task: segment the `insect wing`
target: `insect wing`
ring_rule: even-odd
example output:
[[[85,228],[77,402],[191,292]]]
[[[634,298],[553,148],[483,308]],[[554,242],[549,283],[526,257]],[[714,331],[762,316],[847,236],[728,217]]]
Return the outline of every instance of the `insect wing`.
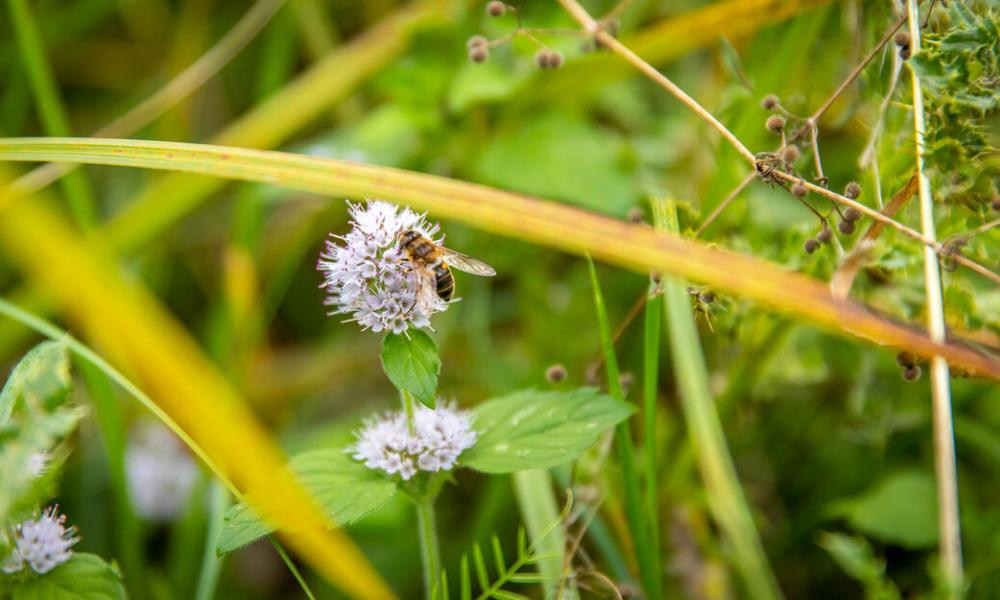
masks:
[[[446,248],[441,248],[448,265],[453,268],[470,274],[482,276],[494,276],[496,273],[493,268],[483,262],[460,253]]]

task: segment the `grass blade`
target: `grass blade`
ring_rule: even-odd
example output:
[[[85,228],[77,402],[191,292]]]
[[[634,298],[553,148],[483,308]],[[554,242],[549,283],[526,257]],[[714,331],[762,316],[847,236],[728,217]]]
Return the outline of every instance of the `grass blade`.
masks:
[[[726,444],[721,424],[709,391],[708,375],[685,284],[678,279],[665,277],[662,281],[667,329],[674,369],[680,391],[681,403],[688,431],[708,497],[709,508],[732,546],[733,558],[750,597],[758,599],[780,598],[781,594],[766,558]],[[658,227],[671,232],[677,232],[676,212],[673,205],[661,200],[654,203],[654,213]]]
[[[647,593],[651,600],[658,600],[662,594],[662,580],[658,567],[661,563],[659,510],[658,497],[657,438],[656,413],[657,400],[662,301],[656,285],[651,285],[650,294],[645,309],[644,334],[643,409],[644,437],[644,462],[646,516],[648,520],[647,529],[649,540],[650,559],[654,569],[648,582],[651,586]]]
[[[460,596],[461,600],[471,600],[472,596],[472,592],[471,579],[468,558],[467,554],[463,554],[460,563]]]
[[[658,586],[652,582],[658,578],[658,571],[647,525],[652,518],[644,508],[641,495],[635,448],[628,420],[616,425],[614,438],[616,453],[620,463],[624,488],[624,499],[625,511],[639,567],[642,584],[647,596],[655,598],[654,591]],[[588,258],[588,262],[595,304],[609,390],[612,396],[626,402],[620,381],[620,375],[611,330],[594,262]]]
[[[559,512],[552,490],[551,479],[547,470],[528,470],[514,473],[512,478],[522,518],[531,540],[531,552],[546,555],[536,563],[544,580],[543,587],[546,597],[551,597],[560,586],[563,578],[563,568],[565,557],[565,547]],[[564,589],[564,596],[566,600],[578,598],[578,594],[574,585],[570,584]],[[556,522],[556,527],[549,527]]]
[[[484,590],[488,589],[490,585],[490,581],[486,565],[480,545],[476,542],[473,546],[473,561],[475,568],[477,578],[480,588]]]
[[[318,157],[208,145],[126,140],[9,138],[0,141],[0,160],[66,161],[188,171],[241,180],[263,182],[329,195],[357,198],[380,197],[493,232],[574,253],[590,252],[597,259],[644,273],[652,271],[672,274],[737,296],[741,296],[835,332],[871,343],[903,349],[927,358],[939,355],[977,375],[1000,381],[1000,362],[957,343],[935,343],[922,331],[886,318],[859,304],[833,297],[825,283],[761,260],[669,234],[658,234],[648,227],[628,224],[572,207],[432,175]],[[125,239],[114,233],[109,242],[121,251]]]
[[[210,486],[208,522],[208,528],[206,532],[200,573],[196,590],[195,600],[211,600],[215,595],[216,587],[224,558],[219,556],[216,552],[216,544],[223,525],[223,518],[230,504],[229,494],[225,487],[218,481],[212,481]]]

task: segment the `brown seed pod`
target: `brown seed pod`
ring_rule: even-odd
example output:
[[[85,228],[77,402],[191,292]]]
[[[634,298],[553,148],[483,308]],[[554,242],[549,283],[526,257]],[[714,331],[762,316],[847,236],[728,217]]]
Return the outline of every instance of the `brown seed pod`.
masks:
[[[565,380],[568,374],[566,368],[560,364],[554,364],[547,369],[545,374],[546,380],[552,383],[557,383]]]
[[[852,221],[844,220],[839,222],[838,229],[842,234],[846,235],[850,235],[854,233],[856,229],[855,223]]]
[[[489,56],[489,49],[485,46],[475,46],[469,50],[469,59],[475,63],[481,63],[487,60]]]
[[[894,43],[898,46],[909,46],[911,42],[911,39],[909,35],[906,31],[900,31],[895,34],[894,39]]]
[[[785,119],[779,115],[772,115],[767,118],[765,125],[767,129],[773,132],[778,133],[784,130],[785,124]]]
[[[914,365],[904,368],[902,375],[903,379],[907,381],[914,381],[920,378],[921,374],[921,370],[919,366]]]
[[[848,207],[844,213],[844,219],[851,222],[855,222],[861,219],[862,215],[861,211],[853,207]]]
[[[911,353],[907,351],[902,351],[897,354],[896,359],[897,364],[902,367],[910,367],[916,365],[916,360],[915,356]]]
[[[549,67],[550,53],[547,49],[542,49],[537,52],[535,56],[536,62],[539,67],[544,69]]]
[[[779,105],[780,101],[777,95],[772,94],[768,94],[763,98],[762,103],[762,107],[767,110],[773,110]]]
[[[811,238],[804,243],[804,250],[809,254],[814,253],[820,246],[820,242],[815,239]]]
[[[794,145],[790,145],[784,147],[781,152],[783,161],[787,164],[791,164],[798,160],[800,156],[800,151],[798,147]]]
[[[467,42],[467,49],[471,50],[472,49],[478,47],[488,47],[489,41],[485,36],[481,35],[474,35],[469,38]]]
[[[498,17],[503,15],[506,11],[506,6],[503,1],[497,0],[493,0],[487,4],[487,14],[492,17]]]
[[[808,193],[808,189],[801,183],[797,182],[792,185],[791,190],[792,194],[799,198],[804,198]]]
[[[832,230],[824,223],[823,227],[819,234],[817,235],[817,239],[820,243],[825,244],[829,243],[832,239],[833,235]]]
[[[860,185],[856,182],[852,181],[845,186],[845,190],[844,194],[847,198],[852,199],[856,199],[860,196],[861,190]]]
[[[549,56],[549,68],[558,68],[562,66],[563,62],[563,56],[560,52],[556,51],[550,51]]]

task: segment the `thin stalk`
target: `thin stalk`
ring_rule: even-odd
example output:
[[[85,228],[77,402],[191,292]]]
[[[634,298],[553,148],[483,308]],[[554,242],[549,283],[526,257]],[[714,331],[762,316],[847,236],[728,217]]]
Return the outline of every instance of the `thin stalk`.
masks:
[[[721,214],[736,197],[753,181],[758,177],[756,171],[750,171],[744,178],[710,214],[699,227],[693,236],[697,239]]]
[[[420,541],[425,591],[427,600],[433,600],[433,593],[440,580],[441,569],[440,550],[434,508],[434,497],[429,494],[417,499],[415,503],[417,516],[418,533]]]
[[[71,136],[70,124],[46,55],[44,46],[33,16],[25,0],[10,0],[8,6],[19,49],[43,128],[49,136]],[[86,230],[93,228],[97,221],[96,203],[89,183],[84,173],[80,171],[63,181],[63,187],[70,210],[77,224]]]
[[[659,492],[657,458],[657,401],[662,302],[658,284],[651,283],[645,312],[643,390],[644,452],[644,464],[647,526],[652,563],[653,567],[648,594],[650,600],[658,600],[662,595],[662,580],[659,567],[661,563],[659,509],[658,496]]]
[[[298,584],[309,600],[317,600],[298,568],[294,563],[282,545],[272,535],[267,537],[283,562],[292,574]]]
[[[767,560],[726,443],[721,423],[709,390],[708,375],[698,335],[691,312],[689,296],[684,282],[675,278],[664,278],[662,282],[665,302],[665,315],[672,360],[680,392],[681,405],[691,442],[708,497],[709,508],[732,547],[733,559],[750,597],[757,599],[781,598],[781,593]],[[677,220],[674,205],[661,201],[654,204],[654,213],[658,227],[671,232],[677,232]]]
[[[223,526],[225,514],[231,503],[228,491],[218,480],[213,480],[210,487],[208,523],[202,557],[200,572],[195,595],[195,600],[210,600],[215,597],[215,592],[224,557],[219,556],[216,551],[217,542]]]
[[[962,588],[963,574],[956,463],[948,362],[943,356],[932,357],[930,368],[933,415],[933,431],[938,510],[939,548],[942,570],[948,581],[950,597],[958,597],[958,590]],[[917,173],[922,233],[933,242],[936,236],[931,185],[924,163],[925,126],[922,90],[918,73],[911,67],[916,172]],[[946,339],[946,331],[940,270],[937,254],[925,246],[924,265],[928,331],[932,340],[939,342]],[[918,54],[921,46],[919,12],[916,0],[907,0],[907,14],[913,54]]]
[[[407,390],[400,390],[403,408],[406,415],[407,426],[408,430],[411,435],[415,434],[414,425],[414,398]]]
[[[651,598],[658,587],[654,582],[658,577],[658,562],[655,558],[648,527],[652,519],[651,515],[646,514],[646,506],[642,497],[634,443],[628,419],[616,425],[614,437],[615,447],[621,469],[625,510],[627,520],[640,572],[640,578],[647,596]],[[608,388],[611,395],[620,401],[626,401],[620,380],[620,375],[608,318],[595,266],[588,256],[588,261],[602,348],[604,353]]]
[[[563,597],[557,600],[574,600],[579,598],[575,581],[570,580],[563,587],[565,552],[565,542],[560,520],[560,512],[554,496],[550,474],[547,470],[536,469],[516,472],[511,477],[520,512],[532,546],[537,552],[552,557],[538,562],[538,569],[544,580],[543,587],[546,598],[552,598],[561,586],[563,591]],[[557,522],[560,526],[552,527]]]
[[[755,162],[754,154],[726,127],[695,100],[663,74],[643,60],[631,50],[605,31],[576,0],[558,0],[569,14],[583,26],[587,33],[597,38],[602,44],[621,56],[660,85],[718,131],[739,153],[751,163]]]

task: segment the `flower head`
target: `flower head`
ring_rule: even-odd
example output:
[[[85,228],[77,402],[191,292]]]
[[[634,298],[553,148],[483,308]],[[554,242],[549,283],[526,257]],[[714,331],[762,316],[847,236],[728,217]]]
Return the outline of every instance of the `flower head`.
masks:
[[[197,467],[179,440],[166,428],[154,421],[146,421],[134,427],[126,452],[126,471],[129,494],[137,514],[150,521],[169,521],[176,517],[186,506],[197,476]]]
[[[405,412],[401,411],[386,414],[379,418],[367,422],[362,430],[357,433],[358,442],[347,449],[355,459],[363,461],[367,467],[384,471],[390,475],[398,473],[404,480],[410,479],[419,471],[433,472],[452,469],[461,453],[475,444],[477,437],[467,413],[444,404],[432,410],[419,404],[414,411],[412,432],[408,424]]]
[[[26,562],[35,573],[44,574],[70,559],[72,555],[72,547],[80,540],[76,535],[76,527],[65,527],[65,515],[57,515],[57,507],[48,507],[37,519],[24,521],[16,526],[14,534],[14,548],[2,564],[2,570],[8,574],[20,571]]]
[[[418,328],[429,327],[431,314],[446,310],[448,304],[432,293],[421,293],[423,286],[420,273],[413,267],[399,243],[400,234],[408,230],[414,230],[433,241],[439,229],[437,225],[428,224],[424,216],[381,200],[373,200],[363,204],[349,204],[351,230],[344,236],[331,236],[343,241],[342,245],[329,241],[316,266],[324,275],[323,287],[329,293],[324,303],[333,307],[331,314],[347,314],[365,330],[402,333],[411,327]]]

